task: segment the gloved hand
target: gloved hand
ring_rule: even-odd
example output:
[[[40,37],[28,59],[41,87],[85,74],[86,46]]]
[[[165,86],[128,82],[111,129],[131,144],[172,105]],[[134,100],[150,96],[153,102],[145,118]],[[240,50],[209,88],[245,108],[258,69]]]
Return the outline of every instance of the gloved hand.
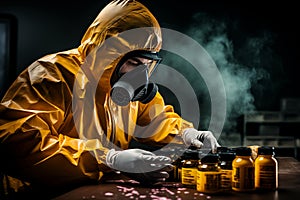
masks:
[[[187,146],[193,146],[199,148],[207,149],[211,149],[213,153],[217,151],[217,147],[221,147],[220,146],[211,131],[199,131],[193,128],[189,128],[185,130],[184,131],[182,137],[182,138],[184,142]]]
[[[163,156],[157,156],[151,152],[139,149],[131,149],[119,151],[112,149],[107,153],[106,162],[108,166],[116,170],[120,171],[124,174],[138,181],[143,184],[144,183],[148,183],[152,184],[163,181],[170,175],[166,172],[172,170],[171,160],[169,157]]]

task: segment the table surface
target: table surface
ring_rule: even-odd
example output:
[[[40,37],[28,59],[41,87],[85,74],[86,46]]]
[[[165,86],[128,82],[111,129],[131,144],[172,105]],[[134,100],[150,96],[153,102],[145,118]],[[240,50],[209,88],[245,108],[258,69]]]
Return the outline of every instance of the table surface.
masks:
[[[88,185],[77,188],[54,198],[56,200],[62,200],[69,199],[76,200],[99,199],[103,200],[107,199],[111,200],[118,199],[116,200],[127,199],[143,199],[170,200],[174,199],[181,200],[209,199],[216,200],[226,199],[235,200],[239,199],[248,200],[256,200],[299,199],[300,195],[300,162],[293,158],[287,157],[280,157],[277,158],[279,165],[279,188],[275,191],[266,191],[260,192],[256,191],[250,192],[236,192],[232,191],[225,194],[206,194],[199,192],[195,189],[182,186],[180,182],[165,182],[160,185],[148,187],[140,185],[139,183],[127,179],[118,179],[121,177],[114,176],[116,178],[108,179],[103,183],[96,185]]]

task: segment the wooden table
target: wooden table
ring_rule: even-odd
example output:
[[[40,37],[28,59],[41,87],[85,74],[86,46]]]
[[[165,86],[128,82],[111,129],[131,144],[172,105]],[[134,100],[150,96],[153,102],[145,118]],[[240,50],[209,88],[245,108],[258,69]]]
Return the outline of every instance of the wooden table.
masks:
[[[300,199],[300,162],[293,158],[287,157],[280,157],[277,158],[279,165],[279,187],[277,191],[265,192],[249,192],[245,193],[237,192],[231,192],[227,194],[219,194],[209,195],[199,192],[195,189],[184,187],[178,182],[166,182],[161,185],[153,187],[148,187],[142,186],[138,183],[130,180],[114,178],[116,179],[110,179],[98,185],[88,185],[80,187],[56,197],[55,200],[63,200],[67,199],[76,200],[92,200],[99,199],[103,200],[107,199],[111,200],[134,199],[142,199],[149,200],[147,199],[166,200],[172,199],[183,200],[208,199],[217,200],[226,199],[235,200],[239,199],[246,200],[273,200]]]

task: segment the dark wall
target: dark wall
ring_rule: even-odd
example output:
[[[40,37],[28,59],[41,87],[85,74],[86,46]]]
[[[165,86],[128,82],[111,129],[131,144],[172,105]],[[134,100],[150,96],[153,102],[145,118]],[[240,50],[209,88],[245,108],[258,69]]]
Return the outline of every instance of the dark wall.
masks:
[[[89,25],[94,19],[105,3],[105,1],[89,1],[84,5],[72,3],[68,4],[62,4],[61,1],[56,0],[52,1],[43,1],[31,0],[27,1],[17,0],[5,0],[0,2],[0,13],[9,13],[15,15],[18,21],[18,33],[17,58],[17,71],[19,72],[38,58],[46,54],[69,49],[79,46],[81,38]]]
[[[267,72],[266,79],[256,80],[250,92],[254,95],[254,103],[257,109],[264,110],[279,110],[280,99],[286,97],[300,97],[298,77],[299,67],[298,61],[299,53],[298,47],[299,43],[299,33],[296,29],[299,23],[297,7],[293,1],[280,3],[261,1],[223,1],[211,0],[201,1],[195,0],[175,1],[165,0],[161,1],[141,0],[157,18],[162,27],[170,28],[187,33],[192,28],[197,27],[197,23],[210,22],[215,23],[213,27],[216,31],[212,31],[211,35],[215,34],[219,29],[218,23],[225,23],[226,29],[222,30],[226,33],[226,38],[230,43],[232,50],[231,61],[243,66],[257,70],[263,69]],[[79,3],[63,3],[57,0],[48,1],[26,0],[0,0],[0,13],[7,13],[15,15],[18,21],[18,29],[16,63],[16,73],[20,72],[32,62],[45,54],[66,50],[77,47],[80,43],[81,38],[87,28],[108,1],[90,0]],[[206,13],[200,21],[194,17],[196,13]],[[256,46],[251,49],[246,41],[257,42]],[[264,41],[263,47],[259,41]],[[259,46],[261,51],[256,51]]]

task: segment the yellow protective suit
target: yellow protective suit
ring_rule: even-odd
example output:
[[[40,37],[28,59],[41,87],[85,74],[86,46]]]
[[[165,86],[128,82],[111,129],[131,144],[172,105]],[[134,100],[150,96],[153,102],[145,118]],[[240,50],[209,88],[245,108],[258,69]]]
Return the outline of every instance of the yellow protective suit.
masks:
[[[150,103],[131,102],[128,106],[122,107],[115,105],[110,98],[110,78],[118,61],[125,52],[139,49],[153,51],[159,51],[162,43],[161,31],[158,22],[145,6],[136,1],[113,1],[102,10],[87,30],[78,48],[45,56],[34,62],[22,72],[8,90],[1,102],[0,109],[1,170],[6,174],[30,182],[56,186],[88,180],[99,180],[104,173],[109,170],[104,164],[107,151],[111,148],[127,149],[132,138],[143,144],[161,146],[171,142],[180,143],[176,136],[180,136],[183,129],[194,126],[189,122],[183,120],[178,114],[174,113],[173,107],[165,105],[162,96],[158,93]],[[133,36],[129,34],[122,35],[123,31],[132,30],[142,27],[153,27],[148,30],[143,29]]]

